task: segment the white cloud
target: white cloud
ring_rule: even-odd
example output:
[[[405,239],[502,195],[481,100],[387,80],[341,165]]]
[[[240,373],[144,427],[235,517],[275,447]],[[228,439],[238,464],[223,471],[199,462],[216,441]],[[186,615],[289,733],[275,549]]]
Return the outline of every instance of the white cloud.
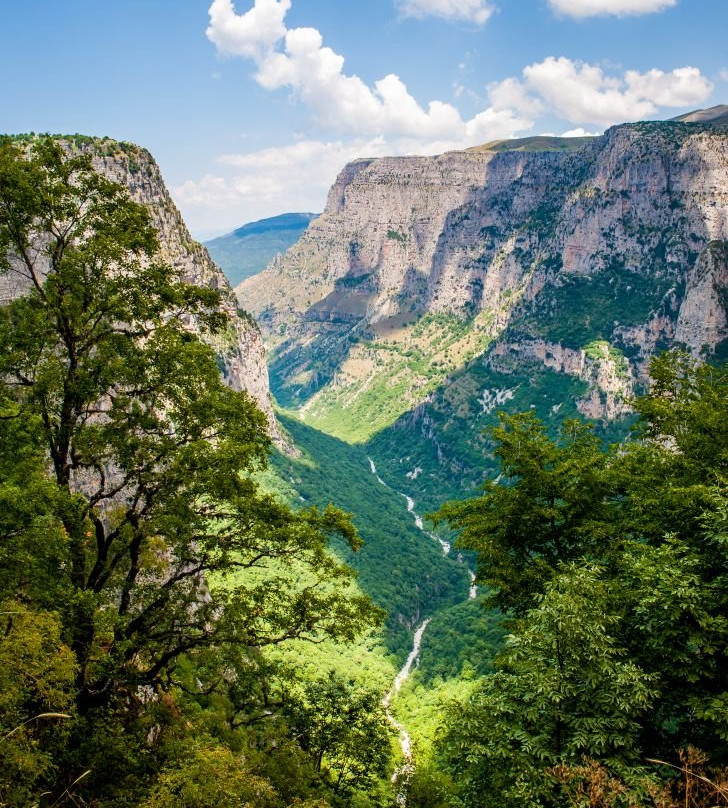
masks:
[[[618,16],[637,15],[659,12],[676,5],[678,0],[549,0],[551,7],[558,13],[578,18],[583,18],[600,15],[614,15]]]
[[[279,214],[284,211],[322,211],[327,193],[337,174],[346,163],[358,157],[378,157],[392,152],[392,146],[380,138],[366,140],[358,139],[350,142],[305,140],[281,147],[273,147],[247,153],[220,157],[221,175],[209,174],[196,181],[189,180],[171,189],[173,196],[197,231],[233,229],[248,221]]]
[[[491,103],[495,109],[513,109],[521,113],[536,117],[544,111],[544,105],[540,99],[528,94],[528,88],[518,79],[512,77],[499,82],[491,83],[488,87],[488,95]]]
[[[399,75],[389,74],[370,85],[344,70],[345,58],[324,44],[321,33],[312,27],[288,29],[284,21],[292,0],[255,0],[249,11],[238,15],[232,0],[215,0],[210,7],[210,24],[206,34],[222,53],[244,56],[254,61],[257,67],[256,80],[265,89],[288,89],[313,112],[319,125],[358,137],[376,137],[417,140],[423,144],[438,141],[467,145],[521,134],[532,128],[536,117],[547,111],[575,124],[611,124],[655,116],[659,107],[682,107],[703,102],[713,87],[695,67],[682,67],[669,72],[653,69],[646,72],[628,71],[622,76],[607,76],[600,67],[553,56],[525,68],[522,79],[512,77],[488,86],[490,106],[466,121],[451,103],[434,100],[423,106],[413,97]],[[646,0],[578,0],[582,8],[647,10]],[[475,9],[477,0],[406,0],[432,10]],[[571,0],[552,0],[566,7]]]
[[[284,17],[291,0],[255,0],[254,7],[239,16],[231,0],[214,0],[210,8],[210,24],[206,34],[221,53],[239,55],[253,60],[257,67],[256,79],[261,86],[271,90],[288,88],[313,111],[320,125],[360,136],[378,136],[416,139],[423,142],[446,141],[473,145],[480,140],[507,137],[532,126],[533,122],[528,115],[512,110],[489,108],[469,120],[463,120],[456,108],[449,103],[433,100],[424,107],[411,95],[403,81],[395,74],[387,75],[370,86],[359,77],[344,73],[344,58],[325,45],[319,31],[313,28],[285,29]],[[450,5],[465,8],[465,0],[449,0]],[[256,30],[262,36],[259,42],[255,41]],[[432,6],[449,4],[432,2]],[[474,8],[472,0],[466,0]]]
[[[590,132],[586,130],[582,127],[578,127],[564,132],[559,137],[571,138],[584,137],[595,137],[600,136],[604,132]]]
[[[480,26],[486,23],[494,11],[494,6],[487,0],[397,0],[397,5],[403,16],[420,17],[434,16],[449,20],[456,20],[472,22]]]
[[[722,69],[719,73],[719,77],[721,81],[728,82],[728,68],[724,68],[726,69]]]
[[[542,62],[527,66],[523,71],[523,90],[537,95],[551,111],[570,122],[600,124],[606,126],[621,122],[643,119],[654,116],[660,106],[679,107],[700,103],[706,99],[712,90],[712,85],[697,68],[689,67],[678,68],[668,73],[654,69],[643,74],[628,70],[623,77],[608,76],[597,66],[576,62],[564,57],[549,57]]]
[[[712,90],[712,85],[706,78],[701,75],[700,70],[694,67],[682,67],[667,73],[656,69],[652,69],[643,74],[633,71],[627,71],[625,78],[629,93],[647,98],[658,106],[680,107],[702,102],[707,98]]]
[[[286,33],[284,19],[291,6],[291,0],[256,0],[254,7],[241,16],[236,14],[232,0],[215,0],[209,8],[210,24],[206,31],[207,36],[222,54],[239,56],[256,60],[263,58]]]

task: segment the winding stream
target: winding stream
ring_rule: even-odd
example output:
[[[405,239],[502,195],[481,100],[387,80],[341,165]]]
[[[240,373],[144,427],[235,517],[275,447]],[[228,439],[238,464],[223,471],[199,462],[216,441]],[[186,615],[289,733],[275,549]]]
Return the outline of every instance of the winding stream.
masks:
[[[412,649],[404,665],[397,675],[392,687],[382,700],[388,721],[399,734],[399,741],[404,760],[402,765],[396,769],[391,780],[397,785],[396,799],[398,806],[406,807],[407,787],[415,769],[411,737],[404,726],[393,717],[390,708],[391,702],[409,676],[419,657],[423,635],[431,619],[428,617],[415,629]],[[430,538],[436,540],[440,545],[444,555],[450,555],[451,543],[426,530],[421,516],[415,510],[415,501],[409,496],[401,492],[395,491],[406,500],[407,510],[413,517],[416,527]],[[468,568],[470,583],[468,599],[474,599],[477,595],[476,577],[474,572]],[[374,461],[368,457],[371,472],[382,486],[390,487],[379,475]],[[462,555],[457,558],[463,564]]]
[[[409,676],[412,668],[419,656],[422,638],[431,618],[427,618],[415,629],[412,649],[404,665],[397,675],[392,687],[382,700],[388,721],[399,734],[399,741],[404,760],[401,766],[397,768],[392,776],[392,782],[397,786],[396,797],[397,804],[404,807],[406,803],[407,787],[415,769],[411,737],[404,726],[394,718],[390,710],[391,701]]]

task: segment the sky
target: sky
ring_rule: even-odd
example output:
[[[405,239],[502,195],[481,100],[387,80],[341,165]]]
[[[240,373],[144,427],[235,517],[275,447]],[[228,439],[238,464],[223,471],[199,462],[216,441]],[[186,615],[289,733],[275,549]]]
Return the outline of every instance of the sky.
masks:
[[[244,223],[287,211],[322,211],[328,189],[343,166],[354,158],[406,154],[435,154],[505,138],[542,134],[594,134],[620,122],[672,117],[693,109],[728,102],[728,0],[0,0],[0,74],[3,78],[0,132],[82,133],[132,141],[151,150],[193,235],[202,239],[230,231]]]

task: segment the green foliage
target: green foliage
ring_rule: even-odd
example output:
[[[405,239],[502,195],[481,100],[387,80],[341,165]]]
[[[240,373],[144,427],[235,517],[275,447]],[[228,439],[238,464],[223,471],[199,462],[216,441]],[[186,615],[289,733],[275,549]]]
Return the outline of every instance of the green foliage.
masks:
[[[495,590],[489,601],[506,611],[522,612],[533,604],[533,596],[543,591],[544,585],[558,565],[590,553],[593,545],[609,535],[610,510],[608,500],[611,490],[606,471],[607,460],[599,440],[588,426],[576,420],[565,421],[557,443],[548,438],[544,425],[530,412],[509,416],[500,414],[501,425],[489,430],[505,483],[486,480],[482,497],[464,502],[446,504],[434,516],[460,531],[459,544],[478,553],[478,579]]]
[[[8,619],[0,643],[6,699],[2,721],[31,723],[2,737],[11,745],[2,787],[20,803],[36,804],[41,787],[47,804],[70,798],[111,806],[164,805],[180,796],[185,804],[237,804],[283,801],[265,775],[239,767],[241,745],[266,746],[242,728],[268,717],[274,674],[261,649],[293,639],[351,639],[380,619],[380,611],[350,585],[354,574],[327,550],[333,536],[353,553],[361,542],[348,517],[334,507],[307,507],[296,512],[259,490],[250,474],[264,466],[269,444],[264,417],[246,394],[232,391],[222,384],[213,352],[196,337],[192,329],[221,333],[226,325],[218,291],[186,285],[173,268],[160,262],[148,211],[130,200],[127,191],[93,171],[90,153],[70,154],[50,138],[39,138],[21,148],[9,139],[0,140],[0,271],[13,275],[25,293],[0,309],[0,500],[6,507],[0,516],[1,600],[12,605],[31,602],[34,624],[22,614]],[[34,715],[69,708],[63,745],[43,736]],[[181,718],[206,701],[210,711],[198,722],[218,743],[189,745],[196,725]],[[183,766],[172,762],[186,742],[189,758]],[[220,780],[221,798],[216,802],[210,776]],[[306,754],[288,739],[292,759]],[[309,796],[304,782],[289,797]]]
[[[467,600],[454,606],[438,610],[432,619],[423,638],[416,680],[428,686],[437,678],[444,680],[465,676],[469,677],[486,675],[492,672],[495,658],[502,648],[506,632],[502,612],[494,609],[488,610],[484,609],[482,598]]]
[[[417,767],[431,765],[446,774],[447,773],[434,757],[433,749],[443,730],[449,707],[453,702],[466,700],[478,682],[473,670],[468,670],[466,665],[464,675],[443,680],[438,677],[424,685],[419,668],[401,690],[394,704],[394,711],[398,721],[403,724],[411,735]]]
[[[183,749],[180,757],[161,773],[149,797],[141,804],[140,808],[231,808],[245,808],[254,805],[258,808],[272,808],[276,805],[275,794],[269,782],[250,773],[246,768],[244,759],[234,755],[230,750],[217,744],[196,740],[189,749]]]
[[[544,288],[530,309],[514,320],[513,328],[576,349],[594,339],[611,340],[616,326],[632,326],[645,322],[653,311],[658,310],[666,294],[677,282],[675,278],[664,271],[639,272],[614,261],[610,266],[592,275],[559,276],[558,281]]]
[[[426,766],[418,765],[408,785],[407,792],[407,805],[411,808],[450,808],[454,790],[452,783],[448,776],[434,766]]]
[[[726,491],[728,369],[696,365],[686,356],[673,353],[652,361],[652,391],[638,401],[637,439],[603,453],[587,427],[566,423],[560,440],[549,440],[542,425],[528,414],[503,418],[503,426],[494,436],[504,475],[501,485],[488,484],[481,499],[446,506],[441,513],[463,529],[461,540],[482,550],[480,576],[500,587],[495,595],[519,616],[495,674],[483,679],[469,700],[454,707],[439,751],[465,805],[491,805],[482,795],[498,795],[499,805],[564,805],[599,782],[608,805],[654,804],[666,773],[645,768],[646,759],[671,760],[677,748],[700,747],[717,766],[725,761],[728,735],[725,707],[728,702],[728,586],[725,529],[728,506]]]
[[[586,344],[582,348],[586,356],[594,361],[609,360],[615,364],[618,375],[625,377],[628,372],[628,363],[623,353],[605,340],[594,340]]]
[[[563,568],[559,577],[550,583],[538,606],[527,614],[521,631],[512,637],[502,659],[500,672],[485,679],[469,700],[453,709],[447,734],[440,743],[454,780],[461,784],[460,795],[465,805],[559,805],[556,784],[548,769],[559,764],[577,764],[585,757],[597,757],[610,767],[638,762],[639,721],[651,707],[654,679],[625,657],[612,636],[617,618],[610,607],[608,592],[597,568],[573,566]]]
[[[375,372],[339,388],[335,386],[323,389],[306,413],[306,420],[318,429],[350,443],[362,443],[388,427],[438,388],[452,371],[466,363],[485,348],[490,341],[489,331],[483,326],[492,320],[492,315],[481,316],[481,320],[466,319],[447,313],[422,315],[411,327],[406,326],[397,339],[388,340],[380,339],[372,340],[363,345],[359,357],[375,363]],[[283,368],[275,368],[273,379],[274,392],[292,403],[282,384],[276,382],[276,374]]]
[[[338,676],[332,672],[326,677],[310,680],[305,683],[301,699],[287,706],[285,715],[292,732],[302,747],[312,757],[316,774],[329,785],[334,795],[334,804],[339,805],[353,790],[366,791],[376,783],[377,778],[385,776],[391,753],[389,740],[392,730],[386,718],[379,693],[356,685],[354,681]]]
[[[334,541],[334,549],[358,572],[358,585],[388,612],[386,643],[401,660],[407,656],[411,642],[411,626],[415,624],[420,614],[430,614],[440,608],[466,599],[468,583],[465,568],[453,559],[444,557],[438,543],[416,528],[412,515],[407,512],[405,499],[390,488],[381,485],[371,471],[367,455],[363,448],[347,444],[314,429],[293,418],[282,416],[281,422],[304,454],[298,460],[275,452],[271,464],[288,489],[287,497],[318,505],[334,500],[353,515],[354,522],[364,541],[364,547],[355,555],[343,542]]]
[[[18,601],[2,601],[0,605],[0,804],[24,808],[33,805],[41,784],[51,779],[56,772],[57,764],[53,754],[60,751],[67,739],[67,727],[73,711],[75,664],[74,654],[61,640],[61,625],[57,615],[50,612],[34,612]]]
[[[487,430],[498,423],[498,412],[507,409],[512,412],[531,410],[546,426],[549,434],[557,434],[563,418],[581,418],[576,403],[586,390],[586,384],[580,380],[545,368],[533,362],[518,363],[507,372],[492,369],[481,361],[475,361],[450,377],[447,384],[440,387],[416,415],[410,414],[376,435],[367,443],[367,449],[376,462],[381,474],[399,490],[407,492],[421,501],[423,510],[435,510],[447,500],[471,495],[485,479],[498,477],[499,468]],[[621,438],[628,428],[624,420],[608,426],[610,437]],[[494,400],[484,407],[485,390],[493,396],[498,392],[505,392],[508,398],[499,404]],[[415,482],[405,476],[418,466],[422,470]],[[594,433],[602,435],[608,428],[604,425],[597,425]]]

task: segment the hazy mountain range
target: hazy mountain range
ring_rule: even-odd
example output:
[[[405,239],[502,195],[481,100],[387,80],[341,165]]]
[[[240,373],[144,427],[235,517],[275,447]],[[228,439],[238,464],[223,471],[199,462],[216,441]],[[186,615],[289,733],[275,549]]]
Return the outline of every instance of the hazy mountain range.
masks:
[[[263,270],[278,253],[283,253],[298,240],[308,225],[318,215],[313,213],[286,213],[276,216],[245,224],[230,233],[205,242],[207,248],[212,258],[225,273],[233,288],[246,278]]]

